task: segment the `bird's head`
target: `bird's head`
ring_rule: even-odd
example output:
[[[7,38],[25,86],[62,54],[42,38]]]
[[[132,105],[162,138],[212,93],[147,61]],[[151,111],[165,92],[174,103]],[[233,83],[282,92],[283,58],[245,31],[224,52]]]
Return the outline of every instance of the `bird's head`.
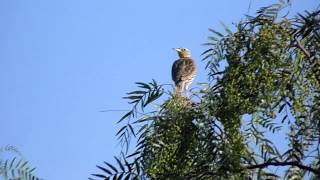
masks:
[[[177,51],[178,54],[180,58],[190,58],[191,56],[190,50],[189,50],[186,48],[172,48],[176,51]]]

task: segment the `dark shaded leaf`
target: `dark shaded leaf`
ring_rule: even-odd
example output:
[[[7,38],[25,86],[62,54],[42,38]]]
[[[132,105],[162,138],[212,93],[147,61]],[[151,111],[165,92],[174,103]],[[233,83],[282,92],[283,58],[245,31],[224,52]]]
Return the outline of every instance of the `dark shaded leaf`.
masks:
[[[104,163],[108,166],[116,173],[118,173],[118,170],[112,165],[107,162],[104,161]]]
[[[121,173],[117,179],[117,180],[121,180],[124,175],[124,173]]]
[[[223,37],[223,33],[222,35],[221,33],[210,28],[208,30],[213,33],[219,36],[219,37]]]
[[[102,178],[108,178],[104,175],[98,174],[92,174],[90,175]]]
[[[130,111],[127,113],[122,117],[120,119],[117,123],[119,123],[131,115],[132,115],[133,111]]]
[[[128,173],[124,179],[125,180],[129,180],[131,176],[130,172],[129,175]]]
[[[97,165],[96,167],[97,167],[103,171],[110,175],[112,175],[112,172],[107,169]]]
[[[125,169],[123,165],[120,160],[121,159],[119,159],[116,157],[114,157],[116,160],[120,168],[124,173]]]

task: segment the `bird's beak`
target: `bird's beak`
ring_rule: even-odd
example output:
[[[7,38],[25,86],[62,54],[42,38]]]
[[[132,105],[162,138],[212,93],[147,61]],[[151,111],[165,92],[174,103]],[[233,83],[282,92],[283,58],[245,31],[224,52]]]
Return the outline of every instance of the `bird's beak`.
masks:
[[[178,52],[180,52],[180,48],[171,48],[174,50]]]

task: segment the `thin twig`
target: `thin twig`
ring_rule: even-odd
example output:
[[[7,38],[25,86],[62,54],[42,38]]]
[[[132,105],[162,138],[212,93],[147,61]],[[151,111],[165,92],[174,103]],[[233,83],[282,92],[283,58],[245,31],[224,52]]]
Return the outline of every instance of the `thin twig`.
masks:
[[[131,111],[128,109],[108,109],[106,110],[102,110],[98,112],[122,112]]]
[[[309,52],[301,45],[300,41],[296,38],[295,39],[296,43],[296,47],[303,51],[303,52],[309,59],[311,57]]]
[[[298,162],[293,161],[291,162],[267,162],[260,164],[248,166],[247,165],[246,169],[261,169],[265,168],[269,166],[295,166],[301,169],[309,171],[314,173],[315,174],[320,175],[320,171],[311,167],[303,165]]]
[[[226,72],[224,71],[219,71],[221,72],[216,72],[211,74],[211,76],[223,74]]]

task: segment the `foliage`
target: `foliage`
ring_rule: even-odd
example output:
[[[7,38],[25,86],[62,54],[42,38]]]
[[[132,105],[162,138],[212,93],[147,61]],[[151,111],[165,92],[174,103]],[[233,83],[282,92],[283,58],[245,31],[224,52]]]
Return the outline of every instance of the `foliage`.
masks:
[[[105,162],[105,167],[97,166],[103,173],[93,174],[94,177],[109,179],[227,179],[301,179],[305,177],[312,179],[319,179],[320,175],[320,52],[320,11],[306,12],[290,19],[286,15],[280,16],[283,9],[288,6],[287,2],[282,1],[278,3],[258,10],[256,16],[247,16],[245,21],[236,24],[234,32],[225,26],[226,33],[221,33],[209,28],[212,35],[208,37],[209,42],[204,44],[209,48],[203,54],[208,72],[208,87],[196,92],[189,98],[183,97],[177,94],[165,93],[163,86],[157,84],[154,80],[149,83],[137,83],[139,90],[128,93],[129,104],[133,104],[133,108],[119,120],[120,124],[128,120],[117,134],[125,149],[120,157],[116,157],[117,167]],[[286,167],[286,175],[282,177],[268,167]],[[271,140],[270,136],[277,137],[287,145],[287,150],[279,150],[279,143]],[[160,99],[165,101],[147,113],[144,112],[149,105]],[[132,140],[136,140],[136,147],[132,154],[128,152],[129,144]]]
[[[7,160],[0,159],[0,177],[1,177],[5,180],[41,180],[40,178],[36,177],[33,173],[36,168],[32,168],[28,165],[28,161],[23,160],[22,158],[18,159],[19,158],[15,157],[10,160],[6,159]],[[0,148],[0,152],[12,152],[16,154],[21,156],[21,153],[18,151],[16,147],[12,146],[6,146]]]

